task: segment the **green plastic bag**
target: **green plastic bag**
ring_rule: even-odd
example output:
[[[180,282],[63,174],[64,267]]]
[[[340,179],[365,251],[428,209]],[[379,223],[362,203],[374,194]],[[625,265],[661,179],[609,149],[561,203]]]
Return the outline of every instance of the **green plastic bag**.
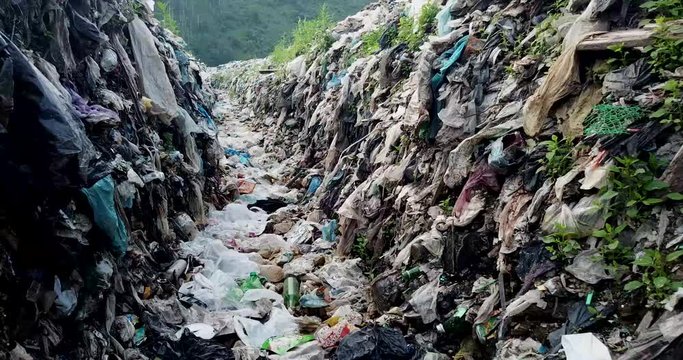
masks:
[[[260,278],[256,272],[251,272],[249,277],[243,281],[240,287],[240,289],[244,292],[251,289],[259,289],[263,288]]]

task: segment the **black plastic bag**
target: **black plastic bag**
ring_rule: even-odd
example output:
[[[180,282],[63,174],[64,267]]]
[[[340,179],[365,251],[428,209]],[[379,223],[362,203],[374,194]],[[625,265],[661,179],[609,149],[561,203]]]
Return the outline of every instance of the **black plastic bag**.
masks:
[[[379,327],[368,327],[344,337],[336,352],[336,356],[337,360],[382,360],[386,359],[399,360],[403,359],[408,360],[413,358],[417,352],[415,348],[407,343],[399,330],[391,328]]]
[[[29,170],[30,180],[36,188],[50,189],[73,188],[81,188],[92,184],[108,174],[108,169],[104,166],[98,166],[97,154],[92,143],[87,136],[82,122],[74,116],[71,107],[71,99],[66,99],[61,93],[39,70],[34,67],[17,47],[2,33],[0,37],[4,58],[11,59],[13,66],[14,94],[14,110],[11,114],[7,128],[7,157],[11,158],[24,173]]]

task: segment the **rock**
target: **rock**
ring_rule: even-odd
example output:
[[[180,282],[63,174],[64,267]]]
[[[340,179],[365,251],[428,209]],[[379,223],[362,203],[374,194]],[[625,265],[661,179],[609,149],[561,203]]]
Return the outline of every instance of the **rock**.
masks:
[[[283,268],[279,266],[275,265],[259,265],[260,275],[266,278],[269,282],[274,283],[278,283],[283,281],[285,276]]]
[[[273,231],[275,234],[282,235],[286,234],[293,226],[294,222],[290,220],[285,220],[285,221],[278,223],[273,226]]]

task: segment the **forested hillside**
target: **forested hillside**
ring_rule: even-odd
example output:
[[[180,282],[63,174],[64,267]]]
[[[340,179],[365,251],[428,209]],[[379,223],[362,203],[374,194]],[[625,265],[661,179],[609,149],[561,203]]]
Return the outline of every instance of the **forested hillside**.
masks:
[[[326,3],[335,20],[344,18],[364,7],[371,0],[348,0],[340,1],[318,0],[167,0],[170,9],[177,22],[180,32],[196,56],[209,65],[218,65],[232,60],[262,57],[268,54],[284,34],[289,33],[299,18],[315,17],[322,5]]]

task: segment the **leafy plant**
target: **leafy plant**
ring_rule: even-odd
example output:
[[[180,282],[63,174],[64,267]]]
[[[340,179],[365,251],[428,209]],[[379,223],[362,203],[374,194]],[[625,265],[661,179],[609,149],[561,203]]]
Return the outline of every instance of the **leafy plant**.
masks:
[[[625,213],[627,219],[637,220],[644,216],[644,212],[655,205],[661,204],[668,200],[683,200],[683,194],[668,191],[669,185],[657,179],[654,173],[661,165],[652,153],[648,162],[629,156],[615,158],[617,165],[611,167],[607,185],[601,189],[600,198],[602,202],[607,208],[607,218],[617,214]]]
[[[451,198],[450,197],[440,202],[439,205],[438,205],[445,214],[450,215],[453,211],[454,204],[453,203]]]
[[[566,226],[559,224],[555,224],[555,232],[543,238],[543,242],[548,245],[546,248],[552,255],[551,259],[555,260],[566,261],[576,256],[581,249],[581,246],[578,242],[579,236],[576,232],[568,232]]]
[[[179,35],[180,31],[177,23],[173,16],[170,8],[166,2],[158,1],[155,3],[158,10],[158,14],[161,25],[168,30],[177,35]]]
[[[652,1],[647,1],[641,4],[641,8],[646,9],[650,13],[660,17],[675,18],[673,19],[680,18],[683,14],[683,3],[679,0],[650,0]]]
[[[611,45],[607,48],[612,52],[613,57],[607,59],[606,64],[610,71],[622,68],[628,65],[633,62],[637,58],[635,53],[625,47],[623,43]]]
[[[625,265],[630,263],[633,259],[633,254],[632,250],[623,246],[622,245],[618,238],[619,234],[625,230],[628,225],[627,223],[622,223],[621,225],[614,227],[609,224],[605,224],[605,228],[594,231],[592,235],[603,240],[603,244],[599,248],[600,256],[605,263],[607,271],[615,278],[620,278],[619,274],[625,273],[629,268]]]
[[[572,140],[566,138],[561,140],[554,134],[551,139],[540,143],[540,145],[547,147],[547,152],[544,159],[541,160],[543,165],[539,170],[545,171],[546,175],[551,178],[556,179],[566,174],[570,170],[574,160],[574,153]]]
[[[384,32],[384,29],[380,28],[367,33],[361,37],[362,44],[361,47],[361,52],[364,56],[368,56],[374,54],[380,50],[380,40]]]
[[[683,81],[669,80],[664,85],[662,89],[665,95],[664,101],[659,109],[650,114],[651,118],[659,120],[665,124],[671,124],[675,126],[677,131],[683,127],[683,103],[680,98],[683,94]]]
[[[422,8],[416,24],[414,18],[409,16],[402,16],[399,20],[398,32],[393,42],[394,45],[402,44],[406,44],[411,51],[417,51],[422,43],[423,43],[427,35],[432,32],[436,23],[436,15],[438,14],[439,10],[438,6],[432,3],[429,3]]]
[[[283,37],[280,42],[276,45],[271,55],[272,61],[277,64],[286,64],[298,56],[317,51],[326,51],[332,43],[332,39],[328,31],[333,24],[329,13],[326,6],[323,6],[316,18],[309,20],[300,20],[292,33],[291,37]]]
[[[670,277],[671,271],[678,260],[683,254],[683,250],[678,250],[665,255],[658,250],[646,249],[643,255],[635,259],[632,263],[637,266],[643,271],[640,280],[633,280],[624,285],[624,289],[629,292],[644,288],[646,292],[648,300],[656,307],[680,287],[683,287],[683,283],[679,281],[675,281]]]
[[[530,46],[529,51],[531,55],[551,58],[555,57],[557,51],[554,50],[555,47],[551,40],[557,33],[557,29],[555,25],[560,16],[560,13],[556,13],[550,15],[539,24],[535,29],[536,35]]]
[[[672,29],[677,25],[672,25],[664,18],[656,18],[657,26],[652,44],[645,47],[644,50],[650,57],[650,62],[657,71],[672,71],[683,65],[683,39],[674,37],[671,33],[680,32],[681,29]]]
[[[355,240],[352,247],[351,253],[365,262],[370,260],[371,256],[367,249],[368,243],[367,237],[363,235],[358,235]]]

